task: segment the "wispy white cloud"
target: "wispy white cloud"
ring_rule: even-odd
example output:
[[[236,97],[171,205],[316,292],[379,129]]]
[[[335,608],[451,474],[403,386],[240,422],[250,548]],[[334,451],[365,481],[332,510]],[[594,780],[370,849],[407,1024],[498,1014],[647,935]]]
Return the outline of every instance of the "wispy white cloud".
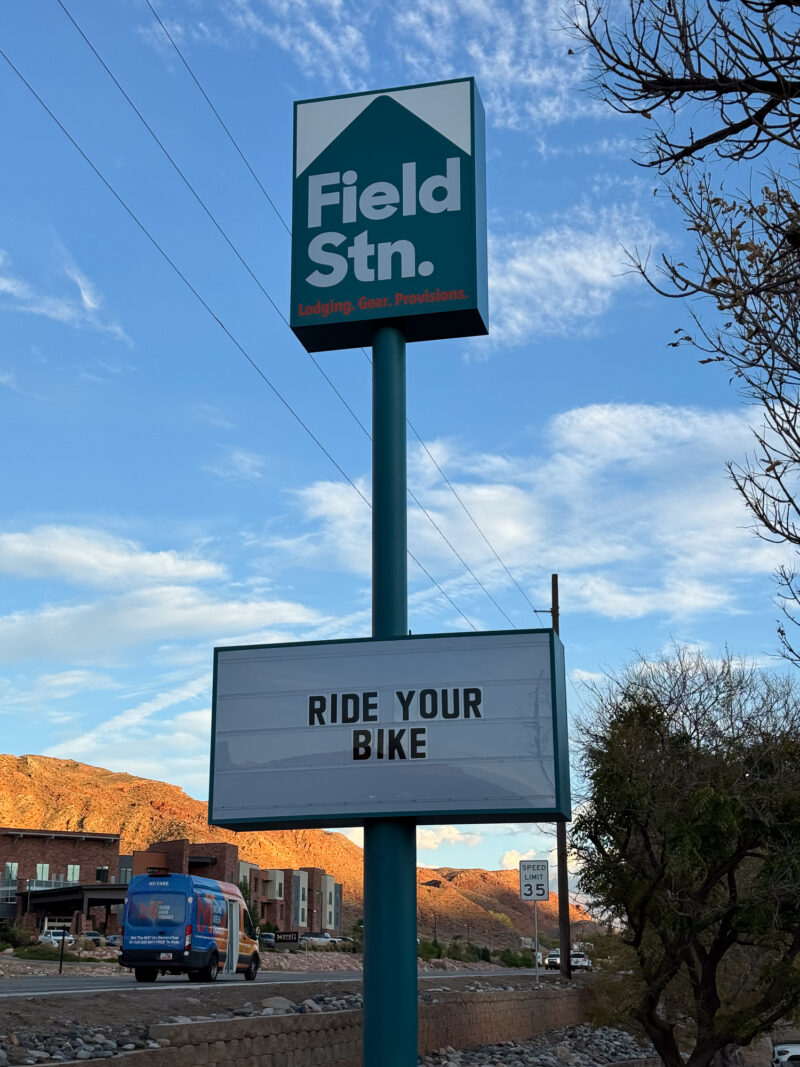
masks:
[[[594,101],[576,91],[585,78],[585,60],[579,55],[568,56],[570,41],[563,29],[562,0],[514,0],[510,2],[482,0],[408,0],[396,6],[393,24],[395,45],[404,67],[421,80],[448,78],[472,72],[478,80],[490,120],[498,125],[520,128],[562,121],[598,110]]]
[[[80,662],[109,663],[122,653],[144,644],[162,641],[233,641],[245,633],[255,641],[283,640],[297,628],[317,626],[323,619],[319,614],[299,604],[286,601],[243,600],[210,596],[193,586],[172,586],[147,587],[85,604],[56,604],[0,617],[0,661],[12,662],[60,657]]]
[[[259,6],[249,0],[230,0],[224,11],[232,29],[244,40],[266,38],[288,53],[303,72],[350,89],[359,87],[358,78],[370,68],[370,50],[364,32],[373,18],[372,6],[364,3],[331,3],[320,0],[264,0]]]
[[[230,448],[218,462],[206,465],[205,469],[216,476],[226,480],[249,482],[259,481],[263,476],[266,463],[264,458],[256,453],[240,448]]]
[[[470,452],[454,442],[435,441],[429,448],[444,464],[459,495],[483,533],[534,601],[543,599],[538,587],[543,569],[558,568],[572,609],[616,619],[652,616],[685,620],[712,612],[735,613],[750,610],[744,588],[755,575],[768,576],[785,557],[785,549],[754,538],[744,506],[725,477],[724,461],[745,451],[751,436],[745,414],[653,405],[604,405],[576,408],[556,416],[545,429],[539,453],[512,456]],[[298,541],[271,541],[273,551],[290,553],[294,561],[319,567],[332,562],[366,578],[370,547],[369,513],[349,487],[322,482],[299,495],[308,529]],[[422,451],[416,449],[409,464],[410,485],[436,523],[490,590],[510,590],[511,580]],[[496,619],[487,600],[422,512],[410,510],[409,539],[411,550],[437,577],[449,594],[480,624]],[[441,612],[441,594],[413,571],[412,610]]]
[[[208,43],[226,48],[251,48],[267,40],[289,55],[300,71],[333,88],[349,91],[419,81],[426,82],[471,74],[477,77],[490,123],[508,128],[529,130],[604,112],[599,104],[580,90],[586,79],[587,60],[581,54],[568,55],[571,42],[563,26],[562,0],[403,0],[386,10],[370,0],[229,0],[225,5],[197,4],[193,19],[171,19],[164,24],[181,47]],[[142,26],[141,35],[171,62],[174,56],[160,28],[148,23]],[[373,56],[381,56],[378,68]]]
[[[0,533],[0,572],[31,579],[61,579],[67,582],[109,588],[117,588],[145,582],[193,582],[224,578],[226,569],[217,562],[174,551],[149,551],[132,541],[115,537],[94,529],[66,526],[40,526],[28,531]]]
[[[198,696],[210,697],[211,675],[205,673],[177,687],[161,693],[110,718],[92,725],[91,729],[81,734],[64,733],[62,739],[45,750],[44,755],[74,759],[163,781],[179,781],[192,795],[202,798],[206,796],[209,776],[209,746],[211,730],[211,715],[209,707],[178,710],[173,714],[164,716],[162,712],[196,702]]]
[[[457,844],[468,847],[477,847],[483,840],[483,836],[477,833],[467,832],[453,825],[443,825],[439,826],[417,827],[417,848],[424,851],[436,851],[442,844],[451,845]]]
[[[501,858],[500,863],[500,869],[507,870],[514,870],[518,869],[520,861],[533,859],[539,857],[539,852],[534,848],[521,852],[515,849],[511,849],[506,851]]]
[[[62,274],[78,288],[77,299],[71,292],[64,295],[47,293],[14,272],[10,256],[0,249],[0,310],[41,316],[74,328],[91,329],[111,335],[116,339],[129,345],[132,341],[120,324],[112,318],[101,316],[103,298],[95,286],[73,261],[63,248],[59,248],[58,257],[63,261]]]
[[[197,419],[202,422],[217,428],[226,429],[233,429],[235,425],[225,414],[216,407],[210,404],[198,404],[194,409],[194,413]]]
[[[593,210],[579,208],[560,220],[550,220],[537,229],[533,223],[530,232],[490,236],[490,312],[492,320],[491,342],[481,341],[480,348],[502,344],[530,344],[532,340],[554,336],[581,336],[597,325],[597,321],[609,308],[617,295],[641,282],[630,270],[626,249],[647,249],[658,242],[656,227],[632,207],[611,206]]]

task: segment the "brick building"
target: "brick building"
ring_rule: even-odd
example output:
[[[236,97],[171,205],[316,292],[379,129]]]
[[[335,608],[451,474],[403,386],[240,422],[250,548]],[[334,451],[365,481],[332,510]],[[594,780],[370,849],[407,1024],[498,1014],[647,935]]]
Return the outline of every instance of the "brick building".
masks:
[[[211,878],[236,884],[238,880],[238,846],[225,843],[190,843],[186,838],[152,843],[147,850],[136,850],[132,856],[132,870],[134,875],[143,874],[182,873]]]
[[[0,827],[0,919],[38,929],[48,917],[58,918],[58,925],[69,926],[76,931],[92,927],[95,922],[107,923],[109,919],[108,907],[124,898],[124,883],[130,879],[130,867],[120,867],[119,834],[43,830]],[[96,887],[94,892],[77,893],[77,886]]]
[[[260,869],[255,865],[238,861],[238,846],[226,843],[191,843],[186,839],[159,841],[129,855],[119,855],[120,834],[0,828],[0,922],[17,923],[35,931],[51,925],[68,928],[74,933],[93,928],[109,933],[118,931],[127,884],[134,874],[186,873],[233,883],[249,883],[252,919],[257,923],[272,923],[278,930],[340,933],[342,887],[321,868],[283,869]]]
[[[259,923],[271,923],[279,930],[301,933],[326,931],[332,934],[341,933],[341,912],[342,886],[321,868],[281,869],[260,869],[251,864],[239,863],[239,880],[247,882],[249,886],[252,918]]]

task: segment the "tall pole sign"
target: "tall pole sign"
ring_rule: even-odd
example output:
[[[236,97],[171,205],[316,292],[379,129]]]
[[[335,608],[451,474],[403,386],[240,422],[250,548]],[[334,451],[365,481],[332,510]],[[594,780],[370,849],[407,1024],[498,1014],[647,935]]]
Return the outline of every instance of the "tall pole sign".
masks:
[[[488,333],[484,120],[483,108],[473,78],[299,102],[295,104],[292,267],[290,326],[309,352],[372,345],[377,327],[392,324],[408,342]]]
[[[467,635],[430,635],[419,642],[408,635],[406,427],[406,342],[487,334],[488,326],[484,113],[474,79],[465,79],[301,101],[295,104],[290,328],[309,352],[371,345],[373,369],[372,456],[372,637],[361,642],[329,642],[317,647],[258,646],[215,651],[209,820],[214,825],[261,827],[364,824],[364,1067],[417,1067],[416,825],[465,812],[486,821],[570,817],[563,650],[551,630],[475,635],[481,648],[466,645]],[[288,782],[289,807],[280,782]]]
[[[484,116],[474,79],[467,79],[297,102],[295,108],[292,263],[290,326],[309,352],[372,345],[373,357],[373,639],[399,638],[407,634],[407,563],[405,395],[406,342],[484,334],[488,332]],[[417,1062],[415,821],[407,816],[365,820],[364,899],[365,921],[364,994],[364,1062],[367,1067],[413,1067]]]

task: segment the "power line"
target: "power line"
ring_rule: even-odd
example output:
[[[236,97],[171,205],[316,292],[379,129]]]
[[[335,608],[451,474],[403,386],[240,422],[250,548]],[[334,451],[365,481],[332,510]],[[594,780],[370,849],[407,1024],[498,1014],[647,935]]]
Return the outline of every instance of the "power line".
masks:
[[[253,168],[215,106],[176,42],[165,26],[150,0],[144,0],[148,7],[175,51],[183,65],[242,160],[289,236],[291,237],[291,229],[255,172]],[[499,555],[461,497],[432,454],[411,421],[407,418],[407,423],[460,505],[512,582],[522,595],[541,623],[541,616],[524,590]],[[412,494],[413,499],[434,525],[459,559],[509,623],[514,626],[509,617],[476,576],[474,572],[450,543],[416,498]],[[366,350],[360,349],[371,365],[371,360]],[[367,432],[358,419],[361,428]]]
[[[289,236],[291,237],[291,230],[281,213],[263,185],[228,127],[225,123],[172,36],[169,32],[150,1],[144,0],[187,71],[239,155],[252,177],[267,200]]]
[[[543,621],[540,613],[534,606],[532,602],[522,587],[512,574],[482,530],[459,494],[411,422],[407,420],[409,426],[443,479],[493,554],[529,605],[532,610],[539,620]]]
[[[289,322],[269,293],[181,168],[177,163],[122,85],[108,66],[62,0],[56,1],[90,50],[119,91],[221,236],[286,326],[290,328]],[[446,536],[434,519],[409,489],[408,494],[481,589],[513,628],[514,623]],[[306,353],[339,399],[367,437],[371,439],[369,432],[333,382],[311,353]],[[290,232],[271,199],[267,196],[270,203],[286,229]],[[207,95],[203,93],[215,114],[219,117]],[[231,140],[235,142],[223,122],[219,119]],[[196,78],[192,75],[198,86],[202,90]],[[259,187],[267,194],[259,181]],[[239,154],[245,158],[239,149]]]
[[[319,448],[344,479],[371,509],[371,503],[300,416],[261,369],[243,346],[217,315],[147,228],[59,120],[42,98],[0,47],[0,55],[81,156],[104,185],[215,322],[295,420]],[[473,630],[478,629],[414,555],[409,550],[408,555]]]

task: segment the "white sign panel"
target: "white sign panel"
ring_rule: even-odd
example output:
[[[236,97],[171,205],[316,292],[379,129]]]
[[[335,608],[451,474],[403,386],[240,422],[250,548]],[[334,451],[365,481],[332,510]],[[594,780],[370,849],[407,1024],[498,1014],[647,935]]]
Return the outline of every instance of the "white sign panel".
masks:
[[[549,900],[549,862],[538,860],[526,861],[519,861],[520,894],[521,900],[534,901],[544,901]]]
[[[436,822],[454,817],[498,819],[507,814],[539,819],[570,814],[563,649],[552,629],[215,649],[209,822],[237,829],[350,825],[375,816],[412,816],[419,822]]]

